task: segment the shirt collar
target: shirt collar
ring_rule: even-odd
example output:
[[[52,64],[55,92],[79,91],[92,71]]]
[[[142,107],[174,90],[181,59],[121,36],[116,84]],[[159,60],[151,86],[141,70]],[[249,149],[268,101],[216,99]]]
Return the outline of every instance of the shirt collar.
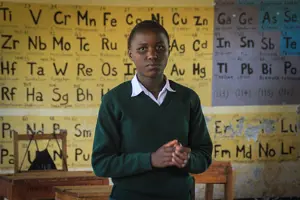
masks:
[[[139,81],[137,77],[137,74],[135,74],[135,75],[131,81],[132,88],[132,92],[131,97],[137,96],[138,95],[142,92],[146,90],[147,90]],[[177,92],[171,88],[170,83],[166,76],[164,76],[166,83],[163,89],[162,90],[166,89],[167,90],[171,92]]]

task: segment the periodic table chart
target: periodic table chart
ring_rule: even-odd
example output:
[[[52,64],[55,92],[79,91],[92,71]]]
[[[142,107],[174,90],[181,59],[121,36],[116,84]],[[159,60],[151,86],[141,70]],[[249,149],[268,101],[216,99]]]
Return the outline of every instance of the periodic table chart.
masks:
[[[12,140],[14,132],[23,133],[57,133],[61,129],[68,129],[68,162],[70,167],[77,168],[90,167],[91,149],[96,121],[96,115],[84,116],[76,115],[76,109],[93,109],[97,111],[101,103],[102,96],[114,87],[125,81],[131,80],[135,73],[135,69],[127,54],[127,39],[131,29],[138,23],[145,19],[156,20],[166,28],[170,35],[170,57],[165,73],[168,78],[195,90],[200,97],[202,106],[217,110],[221,107],[237,107],[249,106],[260,107],[281,105],[288,106],[300,103],[300,87],[300,1],[218,1],[212,7],[144,7],[32,4],[0,2],[0,110],[28,109],[39,114],[39,109],[51,110],[45,115],[0,115],[1,130],[0,135],[0,170],[13,168],[13,151]],[[216,114],[213,112],[205,114],[208,127],[214,143],[213,159],[246,162],[281,160],[297,160],[300,142],[298,134],[300,130],[300,116],[295,112],[245,113],[235,112]],[[51,154],[58,166],[60,165],[60,153],[55,141],[50,141]],[[50,111],[63,109],[74,110],[74,114],[63,116],[52,116]],[[35,154],[35,147],[31,146],[24,168],[29,166]],[[24,142],[18,148],[26,149],[28,144]]]

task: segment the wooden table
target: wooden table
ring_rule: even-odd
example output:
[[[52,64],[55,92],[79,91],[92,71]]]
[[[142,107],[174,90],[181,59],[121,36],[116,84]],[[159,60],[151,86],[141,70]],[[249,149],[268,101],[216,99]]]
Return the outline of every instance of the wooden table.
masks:
[[[54,187],[55,195],[55,199],[58,200],[109,200],[109,197],[112,189],[112,185],[101,185],[93,186],[62,186]]]
[[[14,174],[4,175],[0,175],[0,200],[4,197],[8,198],[10,200],[23,200],[44,199],[55,198],[55,193],[53,189],[54,186],[65,186],[88,185],[108,185],[110,181],[106,178],[96,177],[93,172],[89,171],[41,171],[39,172],[26,172]]]

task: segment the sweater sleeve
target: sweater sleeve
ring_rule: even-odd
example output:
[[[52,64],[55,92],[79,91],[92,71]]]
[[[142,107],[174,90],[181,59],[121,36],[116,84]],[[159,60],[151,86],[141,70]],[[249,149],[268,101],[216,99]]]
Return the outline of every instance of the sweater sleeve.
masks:
[[[206,123],[201,107],[200,99],[195,92],[191,100],[190,123],[189,142],[189,146],[191,149],[190,158],[188,163],[186,167],[190,173],[202,173],[207,170],[210,165],[212,161],[212,150],[213,148],[212,141],[207,128]]]
[[[99,110],[95,131],[92,153],[92,158],[91,158],[93,170],[96,176],[116,178],[128,176],[133,175],[147,171],[152,170],[151,161],[151,153],[124,153],[120,151],[121,141],[120,133],[118,128],[120,127],[118,118],[119,112],[116,106],[112,105],[111,100],[106,99],[106,96],[104,96]]]

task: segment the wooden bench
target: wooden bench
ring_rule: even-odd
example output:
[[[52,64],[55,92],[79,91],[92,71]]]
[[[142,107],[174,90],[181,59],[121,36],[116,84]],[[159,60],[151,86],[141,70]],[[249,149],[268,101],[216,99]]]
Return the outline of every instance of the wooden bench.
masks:
[[[205,199],[208,200],[212,200],[213,198],[213,188],[214,184],[223,184],[224,186],[224,196],[225,200],[233,200],[233,179],[232,166],[230,162],[214,161],[213,162],[209,168],[203,173],[199,174],[190,174],[194,177],[195,181],[195,184],[206,184],[205,193]]]
[[[94,186],[62,186],[54,187],[55,195],[55,199],[58,200],[109,200],[109,197],[111,193],[112,187],[112,185],[104,185],[98,186],[92,185]]]
[[[21,200],[44,199],[53,199],[55,196],[55,192],[53,191],[53,187],[58,186],[77,186],[84,185],[82,186],[91,185],[109,185],[109,179],[95,176],[93,172],[89,171],[43,171],[41,172],[27,172],[5,175],[0,175],[0,200],[4,197],[8,198],[10,200]]]
[[[191,174],[194,178],[195,184],[206,184],[205,193],[205,200],[213,200],[213,188],[214,184],[224,184],[224,196],[226,200],[233,200],[233,178],[232,167],[230,162],[226,162],[214,161],[208,169],[204,173],[198,174]],[[111,192],[111,185],[107,186],[73,186],[59,187],[55,187],[56,200],[108,200]]]

